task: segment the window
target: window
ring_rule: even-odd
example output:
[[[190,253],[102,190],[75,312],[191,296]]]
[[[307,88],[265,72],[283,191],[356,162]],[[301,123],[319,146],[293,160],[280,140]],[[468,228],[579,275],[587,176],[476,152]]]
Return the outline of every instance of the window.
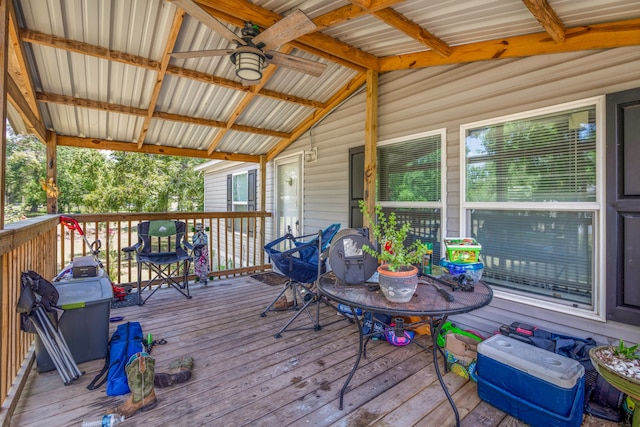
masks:
[[[600,269],[596,257],[601,225],[603,170],[601,160],[603,155],[602,130],[602,98],[587,100],[469,125],[461,126],[462,156],[462,228],[482,245],[482,258],[485,264],[483,279],[497,290],[510,297],[517,295],[518,300],[566,311],[567,305],[580,310],[597,311],[595,280]]]
[[[408,222],[412,224],[408,244],[418,239],[424,243],[432,243],[434,247],[433,259],[439,259],[443,212],[442,193],[444,154],[442,149],[446,131],[442,130],[381,143],[377,147],[377,199],[387,215],[393,210],[400,223]]]
[[[256,211],[256,198],[257,190],[256,179],[257,169],[253,170],[227,175],[227,211],[236,212]],[[238,231],[241,230],[246,233],[249,226],[249,231],[253,231],[253,224],[249,225],[246,220],[242,221],[240,217],[234,220],[234,230]],[[231,228],[230,222],[227,228]]]

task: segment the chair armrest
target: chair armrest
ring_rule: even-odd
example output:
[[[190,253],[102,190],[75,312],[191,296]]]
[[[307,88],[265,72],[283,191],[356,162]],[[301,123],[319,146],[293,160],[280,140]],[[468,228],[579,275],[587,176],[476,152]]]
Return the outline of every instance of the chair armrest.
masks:
[[[192,244],[185,240],[182,243],[183,247],[189,251],[192,251],[194,247]]]
[[[137,243],[132,246],[126,247],[121,248],[121,251],[125,253],[127,256],[126,260],[130,260],[132,257],[132,253],[137,253],[142,245],[139,243]]]

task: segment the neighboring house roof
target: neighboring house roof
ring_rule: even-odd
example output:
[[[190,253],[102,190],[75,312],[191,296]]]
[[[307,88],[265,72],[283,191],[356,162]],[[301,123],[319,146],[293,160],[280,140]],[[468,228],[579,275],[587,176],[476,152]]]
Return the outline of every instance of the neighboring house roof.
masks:
[[[181,59],[170,56],[171,52],[210,49],[231,49],[235,46],[219,33],[187,14],[177,5],[193,7],[191,0],[61,0],[55,3],[38,0],[16,0],[9,24],[10,45],[8,95],[11,104],[7,115],[16,130],[33,132],[45,141],[47,130],[56,134],[58,145],[144,152],[239,161],[258,161],[261,154],[269,161],[366,82],[367,71],[385,72],[457,63],[589,49],[598,49],[640,44],[640,1],[630,0],[437,0],[254,0],[198,0],[196,4],[238,35],[245,21],[250,21],[264,31],[298,7],[317,25],[317,29],[282,46],[282,52],[328,65],[319,78],[278,66],[269,66],[259,84],[247,87],[238,79],[228,55]]]

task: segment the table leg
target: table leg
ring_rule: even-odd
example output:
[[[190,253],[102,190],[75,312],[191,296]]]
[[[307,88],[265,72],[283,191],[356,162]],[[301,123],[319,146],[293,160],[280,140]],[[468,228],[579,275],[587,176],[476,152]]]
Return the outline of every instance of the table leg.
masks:
[[[354,319],[358,328],[359,336],[359,345],[358,354],[355,362],[349,375],[342,388],[340,392],[339,406],[339,410],[343,410],[343,402],[344,394],[349,383],[356,371],[362,356],[363,350],[363,345],[362,326],[354,308],[355,307],[350,306],[351,311]]]
[[[453,410],[455,417],[456,423],[456,427],[460,426],[459,414],[456,406],[450,394],[442,376],[438,363],[438,354],[439,348],[437,342],[437,338],[439,335],[443,325],[446,321],[447,316],[444,316],[439,322],[434,331],[433,319],[431,319],[430,324],[431,335],[433,343],[432,353],[433,355],[433,362],[437,377],[444,392]],[[445,365],[446,370],[446,357],[444,361]]]

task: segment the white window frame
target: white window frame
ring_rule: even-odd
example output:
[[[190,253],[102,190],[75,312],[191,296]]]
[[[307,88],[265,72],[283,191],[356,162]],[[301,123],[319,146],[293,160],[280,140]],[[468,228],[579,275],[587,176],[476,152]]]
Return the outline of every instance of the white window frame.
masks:
[[[236,206],[246,206],[248,211],[248,171],[242,171],[244,172],[240,172],[232,173],[232,193],[231,197],[232,207],[232,212],[237,212],[235,209]],[[247,197],[245,201],[243,202],[237,202],[234,200],[233,193],[235,189],[236,179],[236,177],[243,175],[246,177],[247,185]]]
[[[593,299],[591,307],[581,307],[577,304],[560,304],[548,300],[500,289],[493,289],[495,297],[540,308],[605,322],[605,280],[604,276],[605,266],[605,203],[605,96],[598,96],[523,112],[470,123],[461,124],[460,131],[460,229],[465,234],[470,234],[469,211],[473,209],[483,209],[504,210],[508,205],[508,210],[533,210],[548,211],[554,209],[568,211],[593,211],[593,278],[592,291]],[[465,143],[467,130],[489,125],[534,117],[586,106],[595,106],[596,118],[596,202],[550,202],[544,204],[525,202],[501,202],[497,203],[475,202],[466,202],[466,147]]]
[[[440,143],[441,145],[441,187],[440,191],[441,197],[440,201],[430,202],[400,202],[376,201],[384,208],[395,208],[393,207],[407,208],[440,209],[441,213],[441,225],[440,230],[442,239],[445,236],[447,227],[447,206],[444,200],[447,200],[446,187],[446,177],[447,173],[446,168],[446,127],[434,130],[381,141],[378,140],[377,147],[393,144],[406,142],[435,135],[439,135],[441,139]],[[440,253],[444,253],[443,241],[441,239],[440,246],[441,244]]]

